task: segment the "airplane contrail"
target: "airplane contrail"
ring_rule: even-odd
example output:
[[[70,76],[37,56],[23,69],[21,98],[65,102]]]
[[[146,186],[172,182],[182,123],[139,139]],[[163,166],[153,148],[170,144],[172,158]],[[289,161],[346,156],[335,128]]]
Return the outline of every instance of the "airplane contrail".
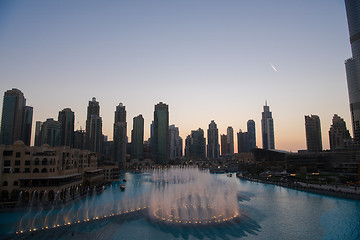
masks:
[[[274,65],[270,63],[271,66],[276,73],[277,71],[277,70],[274,66]]]

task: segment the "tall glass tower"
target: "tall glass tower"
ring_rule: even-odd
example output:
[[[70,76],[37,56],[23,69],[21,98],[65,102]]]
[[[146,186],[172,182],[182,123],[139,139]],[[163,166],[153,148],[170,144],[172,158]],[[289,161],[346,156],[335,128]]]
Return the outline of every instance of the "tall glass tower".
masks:
[[[156,105],[155,106],[154,116],[153,131],[153,152],[154,162],[158,164],[165,164],[168,162],[169,150],[169,138],[168,140],[169,134],[168,135],[169,127],[169,116],[168,105],[164,103],[161,102]]]
[[[350,107],[352,122],[353,132],[354,136],[354,140],[358,142],[360,141],[360,1],[356,0],[345,0],[346,10],[350,37],[350,41],[352,53],[352,58],[346,60],[345,63],[347,78],[349,98]]]
[[[58,118],[58,120],[61,124],[61,144],[62,146],[66,146],[73,147],[74,145],[74,129],[75,115],[73,111],[69,108],[66,108],[61,111],[59,111]]]
[[[127,137],[127,133],[126,112],[125,107],[122,103],[118,103],[120,104],[116,107],[114,122],[114,128],[113,139],[114,143],[113,147],[114,161],[119,167],[121,169],[125,168],[126,162],[126,155]]]
[[[137,159],[142,160],[143,158],[143,152],[144,132],[144,119],[142,115],[139,115],[133,118],[133,129],[131,133],[131,158],[133,159]]]
[[[274,132],[274,127],[273,122],[272,113],[267,105],[267,103],[266,101],[262,114],[262,118],[261,122],[262,126],[262,133],[263,149],[275,149]]]
[[[208,136],[207,155],[208,159],[218,159],[220,155],[220,149],[219,140],[218,129],[216,124],[213,119],[209,125],[207,135]]]
[[[33,107],[26,106],[26,100],[23,93],[19,89],[14,88],[6,91],[3,98],[3,104],[1,124],[0,144],[11,145],[17,140],[22,140],[26,145],[30,145],[31,131],[33,112]]]

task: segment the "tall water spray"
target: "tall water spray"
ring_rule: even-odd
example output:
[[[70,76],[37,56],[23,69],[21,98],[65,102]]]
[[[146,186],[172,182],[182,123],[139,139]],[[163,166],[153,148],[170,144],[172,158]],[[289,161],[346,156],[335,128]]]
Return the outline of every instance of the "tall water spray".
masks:
[[[239,209],[237,199],[237,190],[235,185],[222,182],[217,179],[207,171],[203,171],[196,168],[184,168],[176,167],[165,170],[158,170],[154,171],[152,178],[154,185],[149,204],[149,214],[155,219],[162,222],[170,224],[210,224],[226,222],[239,216]]]

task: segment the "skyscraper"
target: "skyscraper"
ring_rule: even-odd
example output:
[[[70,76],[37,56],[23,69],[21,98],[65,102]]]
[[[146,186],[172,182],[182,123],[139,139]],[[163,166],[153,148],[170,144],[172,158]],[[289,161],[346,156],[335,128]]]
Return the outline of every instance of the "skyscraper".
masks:
[[[49,118],[42,124],[40,133],[41,145],[46,144],[47,144],[53,147],[62,145],[61,144],[61,123],[57,121],[56,122],[53,118]]]
[[[178,158],[182,157],[182,148],[183,144],[182,143],[182,139],[179,135],[179,128],[174,125],[170,125],[169,128],[169,140],[170,148],[169,155],[169,159],[173,160]]]
[[[227,142],[227,135],[223,134],[220,135],[221,147],[221,154],[222,156],[229,155],[228,143]]]
[[[42,122],[40,121],[36,121],[35,134],[34,146],[40,146],[41,144],[41,128]]]
[[[127,139],[127,133],[126,112],[125,107],[121,102],[116,108],[115,114],[114,125],[114,130],[113,139],[114,143],[113,147],[114,161],[119,167],[121,169],[125,168],[126,163],[126,159]]]
[[[238,144],[238,153],[243,153],[248,152],[248,140],[247,142],[248,137],[248,133],[246,132],[242,132],[241,128],[240,130],[237,134]]]
[[[8,90],[4,93],[2,114],[1,129],[0,140],[0,144],[10,145],[17,140],[22,140],[26,145],[30,145],[31,131],[33,110],[32,107],[25,106],[26,104],[26,100],[23,93],[19,90],[15,88]]]
[[[218,129],[216,124],[213,119],[209,125],[209,126],[207,134],[208,145],[207,146],[207,158],[210,159],[218,159],[220,155],[219,151],[220,151],[219,139],[218,134]]]
[[[25,106],[24,109],[23,121],[22,126],[22,139],[25,144],[26,145],[30,146],[31,138],[32,121],[33,115],[33,107],[29,106]]]
[[[99,102],[97,102],[95,97],[93,97],[91,102],[90,100],[87,109],[87,117],[86,124],[85,143],[85,148],[91,150],[90,147],[90,135],[91,119],[100,117],[100,109]]]
[[[204,131],[200,128],[197,130],[195,130],[191,131],[190,138],[190,144],[189,149],[190,155],[190,159],[195,160],[201,160],[205,159],[206,155],[206,140],[204,137]]]
[[[66,108],[61,111],[59,111],[58,118],[58,120],[61,124],[61,145],[64,146],[74,147],[74,128],[75,116],[73,110],[72,112],[70,108]]]
[[[305,116],[305,122],[306,136],[307,148],[308,152],[321,152],[322,150],[322,145],[321,130],[321,126],[319,117],[316,115],[312,115],[310,116]]]
[[[351,48],[352,54],[352,58],[346,60],[345,64],[347,77],[348,88],[350,108],[351,114],[354,139],[356,142],[360,142],[360,1],[356,0],[345,0],[346,9],[348,24],[350,39]]]
[[[103,141],[102,128],[102,118],[100,117],[94,117],[90,119],[89,139],[89,150],[99,155],[101,152],[101,146]]]
[[[272,112],[270,112],[269,107],[268,105],[267,107],[267,102],[265,102],[265,105],[263,109],[262,116],[261,125],[262,123],[262,135],[263,149],[275,149],[274,132],[274,127],[272,115]]]
[[[227,129],[227,140],[229,155],[232,156],[234,155],[234,140],[233,129],[230,125]]]
[[[351,142],[351,137],[349,131],[347,130],[345,121],[340,117],[336,114],[335,113],[332,120],[332,124],[330,128],[329,133],[330,149],[333,150],[344,148],[347,144]]]
[[[169,136],[168,132],[169,128],[169,116],[168,107],[169,106],[164,103],[161,102],[156,105],[155,106],[154,116],[153,129],[153,152],[154,162],[158,164],[165,164],[168,162],[169,150],[169,142],[168,138]]]
[[[145,157],[143,157],[144,143],[144,119],[142,115],[133,118],[133,129],[131,133],[131,158],[133,159],[137,159],[141,160]]]
[[[255,121],[251,119],[247,121],[247,137],[246,135],[247,143],[247,152],[251,152],[252,149],[256,148],[256,138]]]

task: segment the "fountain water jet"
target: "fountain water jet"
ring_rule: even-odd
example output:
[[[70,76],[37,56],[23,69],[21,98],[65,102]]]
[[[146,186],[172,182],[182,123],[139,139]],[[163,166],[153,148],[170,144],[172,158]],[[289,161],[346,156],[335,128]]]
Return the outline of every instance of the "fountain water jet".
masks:
[[[196,168],[184,168],[177,167],[165,170],[158,170],[154,171],[152,180],[155,184],[150,198],[149,209],[149,215],[156,220],[168,224],[180,224],[184,225],[205,224],[214,224],[227,222],[239,216],[239,209],[237,201],[237,191],[236,186],[228,183],[221,182],[207,171],[202,171]]]

